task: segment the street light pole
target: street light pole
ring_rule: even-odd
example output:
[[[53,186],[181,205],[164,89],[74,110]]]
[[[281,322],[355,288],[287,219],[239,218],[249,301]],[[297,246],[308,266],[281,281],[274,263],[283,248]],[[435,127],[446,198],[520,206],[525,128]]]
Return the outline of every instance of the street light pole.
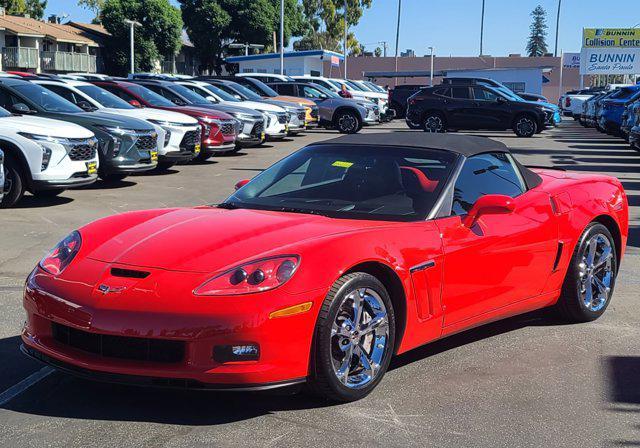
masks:
[[[554,52],[554,57],[557,57],[558,44],[559,28],[560,20],[561,0],[558,0],[557,16],[556,25],[555,43]]]
[[[130,73],[133,74],[135,73],[135,63],[134,42],[134,27],[142,25],[139,22],[127,19],[125,19],[124,22],[130,25]]]
[[[485,5],[485,0],[482,0],[481,24],[480,37],[480,56],[484,55],[483,54],[483,35],[484,25]]]
[[[395,71],[397,75],[398,67],[398,60],[399,40],[400,24],[401,10],[401,6],[402,0],[398,0],[398,4],[397,27],[396,37],[395,48]],[[397,78],[394,78],[394,85],[397,85]]]
[[[281,0],[280,9],[280,74],[284,76],[284,0]]]
[[[433,85],[433,81],[434,73],[433,75],[434,65],[434,48],[433,46],[429,46],[428,49],[430,49],[430,87],[434,86]]]

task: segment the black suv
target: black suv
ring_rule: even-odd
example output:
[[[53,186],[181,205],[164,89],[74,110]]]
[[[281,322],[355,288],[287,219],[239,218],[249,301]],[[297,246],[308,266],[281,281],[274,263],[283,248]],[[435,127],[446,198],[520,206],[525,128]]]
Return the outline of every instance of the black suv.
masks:
[[[407,100],[421,89],[425,88],[427,86],[414,84],[403,84],[397,86],[389,91],[389,108],[395,110],[395,118],[404,118],[407,110]]]
[[[444,132],[448,130],[475,130],[479,129],[494,130],[502,130],[511,129],[520,137],[530,137],[544,129],[547,117],[554,112],[547,107],[511,99],[498,90],[489,86],[466,83],[449,83],[433,87],[422,89],[408,100],[406,120],[409,127],[415,127],[418,123],[426,132]]]

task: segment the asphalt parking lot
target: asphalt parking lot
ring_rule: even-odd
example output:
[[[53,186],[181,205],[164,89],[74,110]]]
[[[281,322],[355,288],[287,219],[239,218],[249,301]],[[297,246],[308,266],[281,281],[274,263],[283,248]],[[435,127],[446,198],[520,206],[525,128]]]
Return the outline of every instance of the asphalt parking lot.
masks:
[[[309,131],[305,136],[272,145],[244,150],[237,156],[216,158],[204,164],[180,166],[166,174],[134,176],[113,185],[100,184],[62,194],[59,198],[45,201],[26,196],[18,208],[0,211],[0,397],[0,446],[17,447],[66,446],[144,447],[203,446],[306,446],[561,447],[640,446],[640,210],[640,154],[618,139],[583,128],[571,121],[528,140],[517,138],[510,132],[477,133],[505,142],[523,163],[611,174],[623,180],[631,208],[631,232],[626,259],[622,263],[612,303],[602,318],[590,324],[564,325],[545,310],[509,319],[439,341],[396,358],[381,385],[368,398],[352,404],[332,405],[304,396],[281,393],[230,394],[189,391],[155,390],[91,382],[48,371],[19,353],[19,333],[24,317],[21,304],[22,283],[39,258],[67,233],[87,222],[114,213],[145,208],[185,206],[219,202],[231,192],[236,181],[251,177],[267,166],[305,144],[335,136],[333,131]],[[409,132],[401,121],[365,130],[369,132]],[[20,393],[24,385],[35,383]]]

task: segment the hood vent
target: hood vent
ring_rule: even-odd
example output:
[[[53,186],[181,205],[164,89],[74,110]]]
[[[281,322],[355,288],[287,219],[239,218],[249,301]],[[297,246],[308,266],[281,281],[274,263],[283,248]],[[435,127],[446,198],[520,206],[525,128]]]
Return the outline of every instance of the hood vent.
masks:
[[[111,268],[111,275],[115,277],[121,277],[130,278],[143,279],[149,276],[150,272],[136,270],[119,268]]]

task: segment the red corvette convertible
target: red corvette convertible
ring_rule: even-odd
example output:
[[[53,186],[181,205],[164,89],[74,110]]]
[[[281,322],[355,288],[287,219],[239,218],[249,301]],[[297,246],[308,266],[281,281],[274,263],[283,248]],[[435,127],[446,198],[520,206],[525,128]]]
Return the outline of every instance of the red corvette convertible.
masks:
[[[28,317],[22,336],[24,353],[62,370],[103,380],[164,386],[221,389],[262,389],[306,382],[313,391],[336,401],[356,400],[368,394],[382,379],[392,356],[474,326],[552,305],[570,322],[596,320],[609,305],[628,234],[628,205],[622,186],[616,178],[551,169],[533,169],[522,166],[501,143],[477,137],[415,133],[390,133],[347,136],[306,146],[255,177],[219,205],[133,212],[101,219],[71,233],[43,259],[26,280],[24,303]]]

